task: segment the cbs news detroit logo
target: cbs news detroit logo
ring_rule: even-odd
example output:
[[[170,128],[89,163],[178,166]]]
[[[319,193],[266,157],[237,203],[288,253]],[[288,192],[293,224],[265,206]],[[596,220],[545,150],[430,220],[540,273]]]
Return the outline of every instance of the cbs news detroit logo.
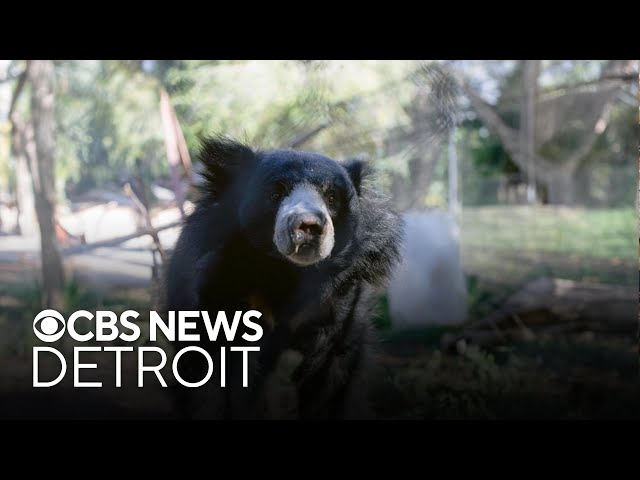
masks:
[[[139,312],[128,310],[118,315],[111,311],[98,311],[94,314],[85,310],[76,311],[66,319],[56,310],[48,309],[38,313],[33,322],[33,332],[40,341],[51,344],[60,340],[66,334],[78,343],[95,342],[112,342],[118,339],[127,343],[137,342],[141,335],[141,327],[132,321],[139,317]],[[254,309],[245,312],[237,311],[230,315],[223,311],[217,312],[214,322],[207,311],[168,311],[166,321],[155,311],[149,312],[149,341],[157,341],[159,331],[169,342],[201,342],[201,335],[195,332],[198,319],[204,324],[208,341],[215,342],[223,330],[225,340],[234,341],[241,321],[246,329],[240,336],[245,342],[257,342],[263,335],[262,325],[251,320],[260,318],[262,314]],[[80,370],[98,368],[96,363],[82,363],[82,352],[112,352],[115,357],[115,387],[121,387],[122,353],[137,350],[137,387],[143,387],[143,373],[154,372],[163,388],[168,386],[161,373],[167,362],[166,352],[161,347],[145,346],[86,345],[73,347],[73,387],[88,387],[99,388],[103,386],[102,382],[80,381]],[[213,379],[214,359],[208,351],[196,345],[189,345],[176,352],[172,361],[172,372],[176,380],[185,387],[198,388]],[[57,385],[67,374],[67,360],[62,352],[50,345],[33,347],[33,387],[45,388]],[[186,352],[196,352],[204,357],[208,364],[207,373],[200,381],[188,382],[181,377],[178,370],[179,361]],[[40,380],[39,361],[45,353],[57,357],[60,368],[58,376],[52,380]],[[257,346],[231,346],[228,351],[236,355],[242,354],[243,387],[248,387],[248,355],[261,349]],[[221,346],[216,360],[220,363],[220,386],[224,388],[226,380],[225,369],[228,347]],[[76,329],[76,322],[80,319],[94,322],[95,329],[81,334]],[[148,357],[159,357],[161,362],[150,362]]]

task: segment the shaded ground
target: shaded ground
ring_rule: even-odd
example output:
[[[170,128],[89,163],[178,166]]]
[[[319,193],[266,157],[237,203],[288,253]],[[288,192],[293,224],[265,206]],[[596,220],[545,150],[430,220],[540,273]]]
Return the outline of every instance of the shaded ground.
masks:
[[[373,372],[372,400],[378,416],[386,419],[433,418],[640,418],[640,383],[638,375],[638,351],[634,336],[609,335],[590,332],[538,336],[534,341],[488,350],[468,346],[450,354],[440,351],[440,338],[447,330],[441,327],[404,332],[381,330],[381,367]],[[2,381],[0,399],[0,416],[30,418],[50,415],[56,418],[172,418],[167,389],[160,388],[154,378],[149,379],[151,386],[143,389],[131,388],[135,381],[135,361],[128,364],[129,388],[75,389],[41,389],[35,396],[29,385],[31,370],[28,343],[20,347],[19,339],[25,337],[17,331],[12,342],[5,344],[4,354],[0,359]],[[92,302],[116,311],[126,308],[144,308],[146,289],[106,294],[76,289],[68,294],[82,305]],[[287,382],[281,379],[281,393],[273,397],[284,413],[292,408]],[[24,303],[17,302],[10,308],[5,300],[2,320],[24,318]],[[98,361],[104,385],[113,385],[115,373],[112,362]],[[68,386],[71,374],[64,378]],[[485,292],[484,299],[490,298],[490,292]]]
[[[433,342],[438,337],[437,333],[422,332],[423,342],[416,342],[415,337],[404,342],[396,337],[388,340],[385,349],[393,355],[386,358],[385,374],[377,386],[376,398],[380,414],[386,418],[488,418],[492,419],[559,418],[640,418],[640,389],[637,346],[630,338],[605,337],[583,334],[537,338],[534,342],[516,344],[489,351],[484,351],[474,347],[459,350],[458,354],[443,354]]]
[[[565,418],[640,418],[640,386],[636,324],[630,322],[629,334],[585,331],[537,335],[533,340],[487,350],[461,344],[456,352],[444,353],[439,344],[445,328],[426,328],[403,332],[390,330],[383,303],[381,316],[375,320],[380,330],[381,365],[373,374],[372,400],[379,418]],[[552,212],[491,208],[464,211],[462,252],[468,275],[470,321],[484,317],[527,281],[541,275],[638,287],[635,250],[636,220],[625,211],[579,212],[565,210]],[[88,390],[66,388],[46,389],[34,395],[29,386],[31,372],[29,335],[32,317],[38,312],[35,258],[24,253],[4,254],[0,250],[0,416],[31,418],[45,415],[44,404],[51,416],[66,418],[172,418],[167,390],[159,387]],[[128,249],[104,249],[74,261],[78,274],[66,289],[68,310],[106,308],[116,311],[126,308],[149,309],[148,271],[152,262],[143,245],[125,245]],[[278,380],[283,393],[273,397],[278,407],[287,412],[292,401],[284,373]],[[100,369],[106,384],[113,384],[113,365],[106,364]],[[130,379],[135,376],[133,364],[128,364]]]

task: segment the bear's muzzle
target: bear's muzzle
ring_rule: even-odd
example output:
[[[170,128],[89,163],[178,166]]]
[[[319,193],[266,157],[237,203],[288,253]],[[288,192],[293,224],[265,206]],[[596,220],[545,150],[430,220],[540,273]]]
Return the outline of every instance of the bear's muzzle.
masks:
[[[311,265],[329,256],[334,245],[334,230],[332,221],[323,199],[316,189],[310,185],[302,185],[295,188],[282,202],[277,214],[276,219],[273,239],[278,251],[290,261],[300,266],[306,266]]]

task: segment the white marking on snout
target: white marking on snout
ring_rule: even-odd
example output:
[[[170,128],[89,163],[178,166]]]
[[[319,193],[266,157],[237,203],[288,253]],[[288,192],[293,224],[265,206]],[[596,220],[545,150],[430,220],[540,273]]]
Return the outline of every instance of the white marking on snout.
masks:
[[[296,186],[282,202],[276,216],[273,240],[279,251],[291,261],[299,265],[306,266],[317,262],[329,256],[334,246],[334,229],[331,217],[322,196],[312,185],[304,183]],[[322,212],[326,222],[323,233],[320,239],[319,247],[316,256],[309,258],[296,258],[299,249],[299,245],[294,248],[291,241],[288,221],[291,215],[300,214],[307,212],[318,212]]]

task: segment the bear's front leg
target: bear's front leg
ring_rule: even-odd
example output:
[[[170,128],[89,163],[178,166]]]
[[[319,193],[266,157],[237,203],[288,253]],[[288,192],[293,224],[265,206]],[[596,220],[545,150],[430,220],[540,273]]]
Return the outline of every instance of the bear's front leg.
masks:
[[[179,417],[186,419],[218,419],[224,417],[226,410],[226,396],[224,391],[216,381],[220,378],[219,363],[214,361],[215,368],[211,379],[205,384],[199,387],[188,387],[180,383],[174,388],[174,403]],[[193,279],[190,285],[190,296],[185,298],[182,303],[171,305],[172,310],[186,310],[193,311],[208,310],[208,306],[215,301],[210,293],[215,290],[212,285],[212,280],[217,278],[217,270],[219,266],[219,258],[214,252],[210,252],[200,257],[193,267]],[[198,382],[207,375],[208,364],[203,356],[197,353],[186,353],[180,360],[178,370],[181,377],[187,382]],[[199,323],[198,330],[202,340],[196,343],[188,342],[175,342],[174,347],[176,352],[188,346],[196,345],[205,350],[214,358],[219,354],[219,348],[207,341],[207,335],[203,325]]]
[[[368,351],[364,326],[353,326],[347,334],[338,336],[331,342],[323,343],[324,347],[310,356],[306,357],[294,375],[298,389],[299,415],[301,419],[363,419],[372,418],[372,412],[367,401],[367,391],[366,370]]]

